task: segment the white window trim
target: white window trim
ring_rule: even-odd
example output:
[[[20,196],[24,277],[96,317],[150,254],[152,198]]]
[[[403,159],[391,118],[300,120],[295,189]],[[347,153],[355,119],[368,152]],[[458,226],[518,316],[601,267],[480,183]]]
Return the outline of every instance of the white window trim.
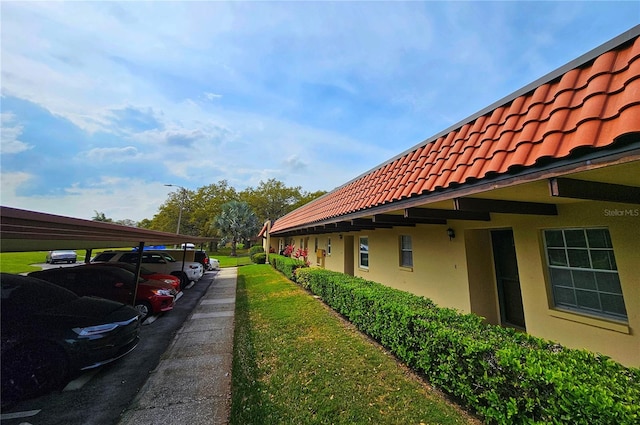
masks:
[[[413,246],[412,235],[400,235],[398,239],[399,247],[399,267],[403,269],[413,269]],[[403,263],[404,256],[402,255],[406,252],[411,252],[411,265],[407,265]],[[409,242],[411,243],[411,249],[403,249],[403,237],[409,238]]]
[[[369,252],[369,237],[367,236],[360,236],[358,239],[358,267],[362,269],[367,270],[369,269],[370,259]],[[362,262],[362,254],[366,252],[364,250],[363,252],[360,248],[362,244],[362,239],[366,239],[367,243],[366,244],[367,248],[366,253],[367,257],[367,265],[363,265]]]
[[[553,282],[551,280],[551,269],[595,271],[604,273],[609,272],[615,273],[619,277],[619,272],[617,267],[615,271],[602,269],[581,268],[568,266],[561,266],[551,265],[549,257],[549,248],[555,248],[548,246],[546,234],[547,231],[560,231],[577,230],[605,229],[608,231],[607,227],[592,226],[594,227],[577,227],[555,228],[543,229],[542,234],[544,249],[545,261],[547,268],[548,283],[549,287],[550,307],[559,312],[565,312],[570,314],[574,314],[601,320],[613,321],[621,323],[628,323],[628,309],[626,319],[617,315],[600,312],[586,308],[562,305],[557,303],[555,298]],[[563,249],[567,250],[571,248],[564,245]],[[621,295],[624,302],[624,295],[621,291]],[[612,246],[610,251],[614,251]],[[591,248],[585,248],[589,251]]]

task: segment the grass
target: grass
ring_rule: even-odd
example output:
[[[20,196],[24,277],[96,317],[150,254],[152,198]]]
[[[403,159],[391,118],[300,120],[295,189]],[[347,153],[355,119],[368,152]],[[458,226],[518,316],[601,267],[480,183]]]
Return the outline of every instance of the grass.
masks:
[[[0,272],[12,273],[15,274],[41,270],[41,267],[33,266],[31,264],[45,263],[46,259],[47,251],[42,251],[40,252],[20,252],[0,253]],[[84,261],[85,254],[85,250],[78,250],[77,253],[79,262]]]
[[[215,258],[219,260],[221,268],[227,267],[231,267],[242,266],[251,264],[251,261],[248,255],[239,255],[235,257],[220,255],[210,254],[210,258]]]
[[[254,424],[465,424],[474,422],[466,414],[445,400],[378,346],[365,337],[312,296],[267,265],[253,265],[240,268],[238,274],[232,389],[231,424],[245,425]]]
[[[13,274],[26,273],[41,270],[41,268],[36,266],[32,266],[32,264],[45,263],[47,251],[41,251],[37,252],[22,252],[0,253],[0,272],[13,273]],[[230,257],[226,251],[210,253],[210,256],[219,260],[221,267],[233,267],[246,265],[251,263],[247,250],[238,250],[238,257]],[[85,257],[85,250],[76,250],[79,263],[83,262]],[[103,250],[95,250],[91,253],[95,255]],[[216,255],[219,253],[228,255]],[[122,248],[128,250],[131,248]]]

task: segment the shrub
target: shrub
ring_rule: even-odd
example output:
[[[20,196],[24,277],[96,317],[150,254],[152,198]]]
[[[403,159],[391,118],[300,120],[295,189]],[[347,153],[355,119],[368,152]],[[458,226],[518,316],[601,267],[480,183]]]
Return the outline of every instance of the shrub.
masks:
[[[327,304],[347,318],[362,331],[378,341],[414,370],[425,375],[429,381],[477,412],[489,423],[506,424],[520,423],[623,424],[640,424],[640,369],[626,368],[606,357],[582,350],[567,349],[557,344],[510,329],[484,324],[480,317],[436,306],[431,300],[359,278],[316,268],[298,268],[295,272],[297,282],[323,299]]]
[[[304,268],[308,266],[304,261],[282,255],[270,254],[269,259],[270,264],[276,269],[285,275],[290,280],[296,281],[295,271],[300,268]]]
[[[266,260],[266,253],[257,253],[252,256],[251,257],[251,261],[256,264],[265,264]]]
[[[265,252],[263,247],[260,245],[255,245],[251,247],[248,252],[249,254],[249,256],[253,256],[254,254],[261,253]]]
[[[253,245],[249,250],[249,255],[252,262],[258,264],[264,264],[266,260],[266,254],[264,254],[264,249],[263,247],[258,245]],[[257,255],[261,255],[260,259]]]

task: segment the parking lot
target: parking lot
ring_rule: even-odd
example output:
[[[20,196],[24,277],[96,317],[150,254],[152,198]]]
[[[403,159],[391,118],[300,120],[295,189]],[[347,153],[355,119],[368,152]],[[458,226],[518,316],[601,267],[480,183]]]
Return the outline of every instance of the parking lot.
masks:
[[[64,389],[38,398],[24,401],[2,411],[1,420],[3,424],[11,425],[26,424],[40,425],[57,424],[116,424],[122,412],[129,406],[154,370],[176,334],[214,280],[218,272],[210,270],[197,283],[186,289],[172,311],[146,321],[140,329],[140,341],[136,349],[128,355],[114,363],[84,374],[69,382]],[[57,264],[53,267],[68,266],[65,264]]]

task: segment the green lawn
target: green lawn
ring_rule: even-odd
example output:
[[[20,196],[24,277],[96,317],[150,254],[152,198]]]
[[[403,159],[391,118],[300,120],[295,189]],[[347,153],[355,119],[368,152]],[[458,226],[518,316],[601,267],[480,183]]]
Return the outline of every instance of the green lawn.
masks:
[[[47,254],[46,250],[41,252],[22,252],[0,253],[0,272],[12,273],[15,274],[41,270],[40,267],[31,266],[31,264],[45,263]],[[78,261],[84,261],[85,250],[77,250],[78,257]]]
[[[319,301],[267,265],[253,265],[239,268],[237,292],[233,370],[231,423],[240,425],[261,424],[458,424],[476,423],[456,407],[447,402],[377,345],[366,338]]]
[[[42,250],[41,252],[27,252],[5,253],[0,253],[0,272],[12,273],[17,274],[40,270],[40,267],[30,266],[33,264],[44,263],[47,252]],[[232,267],[246,265],[251,263],[246,250],[238,250],[238,257],[231,257],[227,255],[216,255],[219,254],[229,254],[226,252],[218,253],[220,252],[210,253],[210,257],[219,259],[221,267]],[[85,250],[76,250],[79,263],[84,262],[85,254]],[[102,251],[103,250],[93,250],[93,256]]]

